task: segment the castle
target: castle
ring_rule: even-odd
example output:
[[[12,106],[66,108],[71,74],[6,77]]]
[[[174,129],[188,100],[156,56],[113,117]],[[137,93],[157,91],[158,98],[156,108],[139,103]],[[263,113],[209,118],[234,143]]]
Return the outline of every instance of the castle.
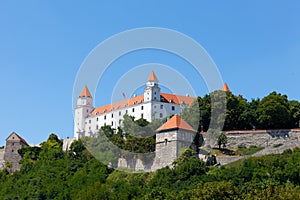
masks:
[[[163,93],[162,93],[159,86],[157,77],[152,70],[146,82],[146,86],[144,90],[144,94],[107,105],[96,108],[93,107],[93,99],[87,87],[85,86],[78,98],[76,107],[74,113],[74,138],[77,139],[84,136],[94,136],[102,126],[110,125],[113,129],[122,126],[122,121],[125,114],[132,116],[136,119],[144,118],[151,123],[154,119],[161,119],[171,115],[180,114],[183,108],[191,105],[195,99],[194,97]]]

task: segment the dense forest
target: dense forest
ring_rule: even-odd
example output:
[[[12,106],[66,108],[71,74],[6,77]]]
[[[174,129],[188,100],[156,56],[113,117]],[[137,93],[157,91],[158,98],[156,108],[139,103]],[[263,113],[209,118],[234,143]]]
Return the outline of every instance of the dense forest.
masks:
[[[70,150],[66,152],[61,150],[62,142],[52,133],[46,142],[42,143],[42,147],[27,147],[18,151],[23,157],[21,170],[11,174],[4,170],[0,172],[0,189],[1,199],[277,199],[300,199],[300,149],[286,150],[283,154],[252,158],[242,160],[227,166],[217,167],[208,166],[202,161],[194,157],[192,151],[188,150],[175,161],[172,168],[166,167],[154,172],[128,173],[112,169],[101,163],[91,156],[80,140],[73,143]]]

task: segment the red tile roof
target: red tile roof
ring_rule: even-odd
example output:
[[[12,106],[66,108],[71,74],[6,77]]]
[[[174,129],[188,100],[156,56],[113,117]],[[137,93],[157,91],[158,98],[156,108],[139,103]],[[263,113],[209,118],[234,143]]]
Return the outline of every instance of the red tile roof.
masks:
[[[177,104],[184,104],[190,106],[191,106],[193,102],[196,98],[188,96],[175,95],[175,94],[160,93],[162,103],[163,102],[167,102]]]
[[[147,80],[150,81],[157,81],[158,83],[158,80],[154,72],[152,71],[149,76]]]
[[[164,130],[175,129],[182,129],[192,131],[194,131],[194,129],[178,115],[176,114],[159,128],[156,130],[159,132]]]
[[[144,103],[144,95],[140,95],[129,99],[127,99],[117,102],[103,106],[93,109],[92,116],[104,114],[104,113],[113,111],[132,106],[138,104]],[[161,93],[161,101],[164,102],[172,103],[177,104],[184,104],[190,106],[193,102],[195,99],[194,97],[184,96],[183,96],[172,94]]]
[[[94,112],[93,110],[92,115],[99,115],[108,112],[121,109],[122,108],[133,106],[133,105],[143,103],[144,101],[144,95],[140,95],[132,98],[123,100],[118,102],[107,105],[94,109]]]
[[[231,91],[230,90],[227,84],[225,83],[223,86],[222,91],[229,92],[227,91]]]
[[[89,90],[88,90],[87,86],[85,86],[81,93],[79,97],[92,97]]]
[[[16,133],[14,132],[9,135],[9,136],[6,140],[12,135],[14,135],[12,134],[16,135],[16,138],[17,136],[19,140],[24,144],[28,146],[29,146],[27,142],[24,140],[26,139],[24,139]]]

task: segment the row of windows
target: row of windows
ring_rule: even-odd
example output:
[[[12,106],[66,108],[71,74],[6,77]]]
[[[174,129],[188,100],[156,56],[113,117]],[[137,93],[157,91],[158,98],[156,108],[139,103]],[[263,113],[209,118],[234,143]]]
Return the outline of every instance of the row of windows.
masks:
[[[119,112],[119,116],[123,115],[122,114],[120,110]],[[114,116],[113,112],[111,115],[111,118],[115,117]],[[135,112],[135,108],[132,108],[132,112]],[[141,110],[144,110],[144,108],[145,107],[141,106]],[[107,117],[105,116],[107,115],[104,115],[104,119],[105,121]],[[97,116],[96,121],[99,121],[99,119]],[[128,110],[126,110],[125,113],[128,114]],[[91,123],[91,120],[89,120],[89,123]]]
[[[175,110],[175,106],[172,106],[171,109],[173,112]],[[161,103],[160,108],[161,109],[163,109],[163,105]],[[153,107],[156,108],[156,106]]]
[[[159,116],[161,118],[163,118],[163,113],[160,113]],[[142,112],[141,116],[142,120],[144,118],[144,114]],[[100,129],[99,128],[99,125],[96,125],[96,130]],[[114,123],[112,120],[110,125],[113,126],[114,124]],[[119,126],[122,122],[122,121],[120,118],[119,122]],[[105,126],[108,124],[105,122],[104,125]],[[91,127],[89,127],[89,130],[91,130]],[[90,119],[89,121],[91,121]]]
[[[96,130],[100,129],[99,128],[99,125],[96,125]],[[119,122],[119,126],[122,122],[122,121],[120,118]],[[115,125],[114,124],[113,120],[111,123],[111,126]],[[141,115],[141,118],[144,118],[143,112]],[[160,113],[161,119],[162,117],[162,113]],[[104,125],[105,126],[108,124],[105,122]],[[91,127],[89,127],[89,130],[91,130]],[[91,121],[90,119],[89,121]]]

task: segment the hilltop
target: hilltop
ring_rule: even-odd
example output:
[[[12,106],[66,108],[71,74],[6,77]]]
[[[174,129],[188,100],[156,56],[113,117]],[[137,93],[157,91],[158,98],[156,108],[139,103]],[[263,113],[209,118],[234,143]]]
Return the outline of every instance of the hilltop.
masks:
[[[53,136],[42,144],[41,148],[27,147],[20,152],[23,158],[21,170],[9,175],[5,170],[0,173],[0,191],[2,199],[238,199],[300,199],[300,181],[299,172],[300,152],[299,148],[285,151],[281,154],[245,159],[222,167],[209,167],[203,162],[193,156],[193,152],[187,151],[175,162],[173,168],[165,167],[155,172],[141,173],[126,173],[109,168],[99,162],[89,154],[80,140],[73,143],[70,150],[66,152],[62,151],[62,142]]]

